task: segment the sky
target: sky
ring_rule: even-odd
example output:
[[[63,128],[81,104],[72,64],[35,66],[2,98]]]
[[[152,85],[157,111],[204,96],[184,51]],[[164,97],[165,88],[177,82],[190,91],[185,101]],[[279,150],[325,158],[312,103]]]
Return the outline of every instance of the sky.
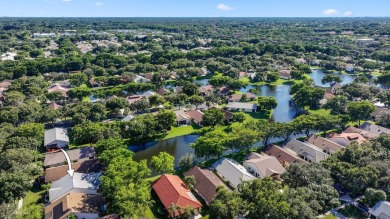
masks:
[[[385,17],[390,16],[390,0],[285,0],[0,0],[0,17],[8,16],[9,17]]]

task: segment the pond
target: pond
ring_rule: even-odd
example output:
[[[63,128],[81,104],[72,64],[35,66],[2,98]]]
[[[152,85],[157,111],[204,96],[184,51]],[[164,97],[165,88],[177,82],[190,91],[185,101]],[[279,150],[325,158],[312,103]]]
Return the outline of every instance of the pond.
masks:
[[[340,84],[344,85],[345,84],[352,83],[353,81],[356,77],[356,75],[345,74],[337,73],[325,73],[321,70],[313,70],[310,76],[313,80],[317,86],[326,87],[330,87],[330,83],[325,83],[324,85],[321,81],[324,76],[328,74],[330,74],[338,76],[342,79],[342,82]]]
[[[151,142],[147,143],[143,146],[130,146],[129,149],[135,152],[134,159],[135,161],[139,161],[143,159],[148,159],[148,166],[150,161],[153,156],[157,156],[161,152],[166,152],[170,154],[175,157],[175,167],[177,167],[179,163],[180,158],[187,153],[194,154],[194,149],[189,145],[192,143],[200,136],[197,135],[185,135],[187,136],[182,136],[156,142]]]

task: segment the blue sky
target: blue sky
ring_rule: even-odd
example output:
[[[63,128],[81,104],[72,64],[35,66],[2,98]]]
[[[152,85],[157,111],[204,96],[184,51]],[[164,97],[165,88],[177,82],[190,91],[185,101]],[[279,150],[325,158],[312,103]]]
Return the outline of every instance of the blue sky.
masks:
[[[342,17],[346,16],[359,17],[363,17],[367,16],[376,17],[390,16],[390,0],[286,0],[0,0],[0,17],[4,16],[21,17],[326,17],[337,16]]]

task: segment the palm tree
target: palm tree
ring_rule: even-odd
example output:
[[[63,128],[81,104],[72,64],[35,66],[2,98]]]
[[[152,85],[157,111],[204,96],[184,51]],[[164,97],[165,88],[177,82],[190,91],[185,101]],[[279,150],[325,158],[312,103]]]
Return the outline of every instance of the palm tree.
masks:
[[[182,215],[186,218],[190,218],[191,216],[196,214],[197,213],[195,208],[194,208],[190,206],[186,206],[184,209],[184,214]]]
[[[173,203],[172,203],[170,207],[169,206],[168,211],[170,214],[171,218],[176,218],[176,210],[178,213],[177,217],[178,216],[180,215],[181,207]]]

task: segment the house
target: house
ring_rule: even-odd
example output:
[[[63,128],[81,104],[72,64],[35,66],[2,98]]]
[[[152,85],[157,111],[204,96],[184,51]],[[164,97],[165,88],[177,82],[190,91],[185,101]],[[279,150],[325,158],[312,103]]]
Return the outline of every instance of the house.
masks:
[[[297,140],[295,139],[291,139],[285,146],[285,148],[287,148],[295,152],[301,156],[302,156],[304,160],[312,162],[319,162],[326,159],[329,155],[316,146],[309,143],[305,143]]]
[[[218,186],[223,186],[225,189],[230,190],[220,179],[220,178],[211,171],[207,169],[203,169],[199,167],[195,166],[184,174],[186,176],[194,176],[195,180],[194,191],[200,196],[201,196],[208,206],[212,201],[213,201],[216,195],[216,190]]]
[[[297,153],[287,148],[283,148],[279,146],[275,145],[269,145],[265,148],[264,152],[265,154],[275,157],[283,167],[287,167],[294,163],[306,163],[306,161],[299,157]]]
[[[72,166],[75,172],[82,173],[90,173],[99,172],[102,170],[103,166],[96,157],[95,159],[86,159],[73,163]],[[45,183],[47,183],[58,180],[67,175],[68,165],[66,165],[68,164],[60,166],[47,168],[45,171]]]
[[[233,95],[229,95],[227,99],[229,103],[230,102],[239,102],[241,101],[244,94],[231,94]],[[256,96],[254,94],[250,93],[245,93],[247,101],[252,101],[256,99]]]
[[[164,88],[161,88],[157,90],[156,93],[162,96],[166,95],[166,94],[170,93],[170,91]]]
[[[65,148],[69,143],[69,139],[67,129],[61,128],[55,128],[47,130],[46,130],[44,134],[44,146],[47,148],[45,149],[58,148]]]
[[[156,92],[151,91],[147,91],[142,94],[140,95],[143,97],[147,98],[151,96],[156,95]]]
[[[337,143],[326,138],[321,137],[321,136],[312,135],[305,141],[316,146],[321,149],[326,153],[331,154],[333,154],[340,150],[344,148],[343,146]]]
[[[90,78],[92,79],[88,79],[90,80],[88,81],[91,87],[100,87],[100,83],[96,82],[95,78]]]
[[[139,75],[138,74],[134,80],[134,82],[139,83],[145,83],[149,81],[146,79],[146,78]]]
[[[214,86],[210,85],[205,85],[207,86],[204,86],[200,88],[199,89],[200,93],[204,96],[209,95],[213,93],[215,89]]]
[[[281,79],[290,80],[292,78],[291,74],[291,70],[280,70],[279,69],[278,74]]]
[[[221,87],[217,89],[220,91],[218,92],[219,96],[225,96],[229,94],[230,90],[228,87],[224,86]]]
[[[66,151],[71,161],[74,162],[92,159],[96,157],[96,153],[95,152],[94,147],[82,147],[84,148],[75,149]],[[44,166],[47,167],[54,167],[64,165],[66,161],[66,157],[64,156],[63,152],[56,152],[54,153],[46,153],[44,161]]]
[[[32,38],[52,38],[56,37],[56,34],[54,33],[33,33]]]
[[[184,213],[184,208],[188,206],[199,211],[202,205],[196,198],[192,193],[190,189],[187,188],[185,184],[178,176],[174,175],[167,174],[163,174],[162,176],[153,183],[152,187],[154,191],[161,201],[165,208],[169,213],[171,217],[179,216]],[[181,210],[170,211],[169,209],[173,204],[177,206],[181,207]]]
[[[227,104],[226,108],[231,111],[239,111],[252,112],[256,112],[257,110],[257,104],[253,103],[235,102],[231,102]]]
[[[0,89],[3,89],[3,91],[8,90],[8,88],[12,85],[12,81],[10,80],[4,80],[0,82]]]
[[[354,72],[354,67],[351,65],[347,65],[345,69],[346,72]]]
[[[199,110],[191,110],[184,113],[188,116],[189,116],[194,123],[200,126],[202,126],[203,119],[204,113]]]
[[[72,178],[69,174],[56,181],[52,182],[51,190],[50,188],[49,193],[49,202],[52,203],[67,194],[72,192],[76,192],[88,194],[97,194],[99,182],[99,178],[101,175],[101,173],[87,173],[87,174],[75,172]]]
[[[229,185],[233,188],[237,190],[239,185],[245,181],[250,181],[256,179],[256,177],[254,176],[249,172],[241,165],[235,161],[227,158],[222,158],[212,165],[218,175],[224,180],[229,183]]]
[[[374,207],[369,210],[369,213],[377,219],[389,219],[390,217],[390,202],[388,201],[379,201]]]
[[[248,76],[248,73],[246,72],[239,72],[239,78],[243,78]]]
[[[62,106],[57,104],[58,103],[53,102],[51,103],[49,103],[48,106],[53,109],[56,110],[60,109]]]
[[[338,90],[342,88],[342,85],[339,83],[333,83],[335,84],[331,85],[331,88],[333,92],[333,94],[337,92]]]
[[[379,137],[380,134],[376,133],[375,133],[358,128],[350,126],[348,127],[344,130],[342,131],[345,133],[358,133],[364,137],[364,138],[369,139],[374,139],[378,137]]]
[[[176,110],[178,111],[174,111],[174,112],[176,116],[176,122],[178,126],[187,125],[189,125],[191,122],[191,117],[187,115],[184,111],[185,110]]]
[[[3,61],[10,61],[8,60],[12,61],[16,59],[15,58],[17,55],[17,53],[7,52],[5,53],[0,56],[0,60]]]
[[[132,115],[128,115],[124,117],[121,121],[122,122],[127,122],[133,119],[135,117]]]
[[[152,73],[147,73],[143,76],[148,80],[146,81],[152,81],[154,76],[154,74]]]
[[[173,88],[173,90],[175,94],[179,94],[182,93],[182,88],[184,87],[180,86],[175,86],[177,87]]]
[[[70,215],[74,215],[78,218],[91,219],[96,219],[100,218],[101,209],[104,209],[104,197],[100,194],[88,194],[77,192],[71,192],[66,194],[57,200],[51,203],[45,207],[45,214],[44,219],[65,219],[70,218]]]
[[[390,129],[383,127],[378,125],[372,124],[371,123],[366,121],[366,122],[363,123],[360,128],[367,131],[378,134],[390,134]]]
[[[50,86],[47,90],[48,93],[57,92],[58,92],[62,95],[60,96],[66,97],[68,96],[67,93],[70,89],[61,85],[60,85],[57,83],[53,84],[51,87]]]
[[[375,108],[374,113],[373,111],[371,115],[373,120],[376,120],[378,116],[379,115],[383,113],[390,113],[390,109],[383,107],[375,106]]]
[[[243,166],[253,175],[261,179],[266,177],[270,177],[277,180],[280,180],[280,176],[284,171],[285,173],[285,169],[279,162],[276,157],[265,155],[267,154],[260,154],[252,152],[247,157],[248,159],[243,162]]]
[[[200,74],[201,76],[205,76],[209,74],[209,72],[207,68],[203,67],[201,68],[200,69]]]
[[[226,123],[228,123],[232,122],[234,117],[234,113],[224,110],[220,109],[223,113],[224,115],[224,119]]]
[[[327,139],[328,139],[339,144],[340,145],[344,146],[344,147],[352,143],[352,142],[356,142],[359,144],[363,143],[363,142],[367,141],[363,136],[358,133],[343,133],[339,134],[335,133],[329,133],[327,137]]]
[[[126,97],[126,100],[128,103],[130,105],[137,101],[141,100],[141,99],[145,97],[138,95],[134,95]]]

